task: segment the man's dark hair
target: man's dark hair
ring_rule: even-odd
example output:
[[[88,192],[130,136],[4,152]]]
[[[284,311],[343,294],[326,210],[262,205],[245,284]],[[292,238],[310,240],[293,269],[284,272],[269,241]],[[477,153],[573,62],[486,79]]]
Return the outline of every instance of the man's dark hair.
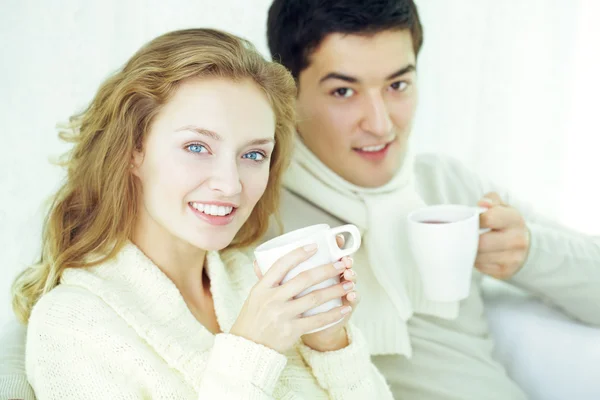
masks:
[[[368,35],[388,30],[410,30],[415,56],[419,53],[423,40],[423,33],[416,6],[412,0],[274,0],[269,10],[267,25],[267,36],[269,48],[274,61],[279,62],[289,69],[296,80],[302,70],[309,66],[310,57],[327,35],[334,33]]]

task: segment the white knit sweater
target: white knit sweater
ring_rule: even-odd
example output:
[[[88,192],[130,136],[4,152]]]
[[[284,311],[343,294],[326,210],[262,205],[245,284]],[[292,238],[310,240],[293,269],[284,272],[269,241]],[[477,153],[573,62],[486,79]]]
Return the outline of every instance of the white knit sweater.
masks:
[[[38,399],[333,399],[392,399],[385,381],[370,361],[369,354],[361,335],[353,328],[349,328],[350,345],[340,351],[320,353],[299,343],[285,355],[237,336],[226,333],[213,335],[193,317],[176,287],[138,248],[131,244],[125,247],[115,259],[93,268],[66,270],[61,280],[61,284],[41,299],[32,312],[27,335],[26,362],[27,375]],[[217,320],[223,332],[228,332],[235,321],[250,289],[256,281],[250,260],[241,252],[231,251],[222,256],[215,252],[208,253],[206,267],[210,279]]]
[[[423,400],[455,400],[474,399],[497,400],[523,400],[525,396],[493,357],[494,344],[487,324],[481,290],[482,274],[474,270],[470,296],[460,303],[459,316],[452,320],[432,316],[416,307],[414,314],[405,324],[393,296],[381,280],[381,270],[389,267],[370,263],[367,246],[362,246],[354,255],[354,268],[360,278],[358,286],[362,301],[353,316],[353,321],[365,337],[372,355],[372,360],[385,377],[395,397]],[[517,208],[523,215],[531,232],[531,246],[527,262],[509,282],[523,288],[560,308],[577,319],[600,327],[600,241],[567,229],[534,212],[532,206],[520,201],[503,188],[481,179],[454,159],[437,155],[420,155],[416,157],[415,170],[417,190],[427,204],[461,204],[473,206],[488,192],[497,191],[506,203]],[[332,211],[319,206],[289,190],[283,192],[281,215],[285,232],[312,224],[325,223],[335,226],[349,222],[345,219],[336,217]],[[407,327],[412,349],[412,358],[403,357],[408,344],[403,335]],[[335,201],[330,207],[341,207]],[[270,234],[276,234],[275,224]],[[389,222],[382,218],[381,223]]]

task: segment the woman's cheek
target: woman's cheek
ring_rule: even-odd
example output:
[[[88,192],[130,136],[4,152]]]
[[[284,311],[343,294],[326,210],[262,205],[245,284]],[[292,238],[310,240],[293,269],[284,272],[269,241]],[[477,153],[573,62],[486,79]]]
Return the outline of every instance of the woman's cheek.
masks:
[[[266,190],[269,178],[269,166],[267,161],[262,164],[257,166],[252,166],[244,170],[241,176],[243,189],[245,192],[245,196],[255,205],[262,196]]]

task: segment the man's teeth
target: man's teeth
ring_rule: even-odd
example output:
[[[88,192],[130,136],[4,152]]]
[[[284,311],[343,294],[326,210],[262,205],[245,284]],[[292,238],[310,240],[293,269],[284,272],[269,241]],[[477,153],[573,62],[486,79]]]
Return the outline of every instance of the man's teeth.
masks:
[[[360,148],[361,151],[368,152],[375,152],[380,151],[385,148],[386,144],[382,144],[384,145],[374,146],[369,146]]]
[[[191,204],[193,208],[208,215],[217,216],[222,216],[229,215],[233,211],[233,207],[229,207],[212,205],[192,202]]]

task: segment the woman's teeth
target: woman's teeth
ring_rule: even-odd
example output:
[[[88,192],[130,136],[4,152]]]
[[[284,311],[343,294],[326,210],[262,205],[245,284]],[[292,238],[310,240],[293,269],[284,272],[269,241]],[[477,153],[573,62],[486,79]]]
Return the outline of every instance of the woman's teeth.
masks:
[[[228,215],[233,211],[233,207],[219,206],[192,202],[190,203],[193,208],[208,215],[217,216],[224,216]]]
[[[369,146],[360,148],[360,151],[367,152],[375,152],[383,150],[385,148],[386,144],[382,144],[384,145],[374,146]]]

